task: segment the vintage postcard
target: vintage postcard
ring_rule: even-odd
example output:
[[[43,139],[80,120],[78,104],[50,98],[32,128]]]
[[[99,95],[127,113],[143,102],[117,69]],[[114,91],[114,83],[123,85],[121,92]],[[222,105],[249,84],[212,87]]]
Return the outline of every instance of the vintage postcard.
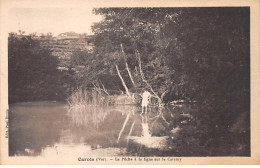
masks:
[[[260,164],[260,129],[259,78],[260,72],[259,61],[259,1],[255,0],[250,1],[242,0],[232,1],[222,0],[198,1],[200,0],[186,1],[146,1],[92,0],[88,1],[28,0],[0,0],[1,75],[0,105],[1,109],[0,164],[74,164],[89,165],[98,164],[102,165],[115,164],[119,165],[135,164],[139,165],[150,164],[176,165],[193,164]]]

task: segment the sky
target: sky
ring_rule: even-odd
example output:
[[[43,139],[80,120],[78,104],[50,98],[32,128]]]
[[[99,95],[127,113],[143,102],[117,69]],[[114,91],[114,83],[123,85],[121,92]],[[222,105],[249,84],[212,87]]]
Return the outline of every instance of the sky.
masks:
[[[29,34],[35,32],[40,33],[44,33],[51,32],[55,36],[59,34],[64,32],[73,31],[77,33],[82,33],[93,34],[91,30],[91,25],[95,22],[101,21],[102,17],[97,15],[92,14],[92,8],[14,8],[9,10],[8,16],[9,28],[9,32],[18,32],[18,30],[25,31],[25,34]]]

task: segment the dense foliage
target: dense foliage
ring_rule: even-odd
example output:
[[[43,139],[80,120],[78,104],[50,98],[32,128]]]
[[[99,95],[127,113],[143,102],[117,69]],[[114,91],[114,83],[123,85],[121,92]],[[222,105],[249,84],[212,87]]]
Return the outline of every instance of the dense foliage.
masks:
[[[182,129],[184,134],[181,138],[179,143],[187,144],[178,146],[184,146],[190,155],[199,155],[203,154],[210,155],[230,155],[234,154],[239,155],[248,155],[250,151],[250,126],[249,122],[250,116],[250,43],[249,35],[250,29],[249,8],[101,8],[93,10],[96,14],[100,14],[104,17],[103,21],[94,25],[93,29],[95,33],[93,59],[97,62],[91,62],[94,72],[98,72],[94,79],[99,80],[106,80],[103,76],[112,76],[116,78],[117,74],[115,70],[115,65],[119,65],[119,69],[123,71],[123,75],[126,79],[128,87],[135,89],[129,79],[124,62],[127,62],[137,84],[137,89],[143,89],[145,85],[140,78],[138,60],[138,53],[142,63],[143,72],[146,78],[158,95],[162,96],[164,92],[166,93],[163,99],[165,103],[178,99],[183,99],[189,102],[195,102],[198,111],[193,115],[194,117],[187,129]],[[197,153],[191,152],[194,148],[198,149],[202,148],[207,150]],[[240,125],[234,128],[238,121]],[[119,46],[122,45],[124,52]],[[106,85],[106,81],[102,82]],[[188,130],[192,131],[185,133]]]
[[[9,101],[10,103],[18,101],[46,100],[51,100],[62,99],[66,93],[66,87],[64,84],[68,75],[62,73],[57,70],[58,61],[57,57],[52,56],[50,50],[42,48],[39,41],[32,38],[32,36],[21,35],[10,33],[8,41],[8,68],[9,74],[8,78],[9,88]]]
[[[10,34],[9,41],[9,96],[10,100],[34,98],[38,95],[51,100],[59,90],[67,90],[60,84],[63,79],[71,84],[72,78],[76,80],[77,87],[90,89],[96,86],[104,87],[109,91],[125,91],[116,69],[117,66],[130,91],[139,93],[145,89],[152,90],[167,104],[173,100],[181,99],[193,106],[192,119],[188,124],[182,126],[182,131],[174,139],[175,146],[172,154],[180,156],[225,155],[250,155],[250,33],[250,13],[249,8],[233,7],[235,8],[98,8],[93,12],[103,16],[103,20],[93,25],[94,35],[91,40],[94,45],[93,51],[75,51],[70,60],[70,67],[64,78],[60,78],[57,69],[57,61],[48,50],[41,49],[38,42],[29,37],[18,38]],[[133,81],[129,78],[131,73]]]

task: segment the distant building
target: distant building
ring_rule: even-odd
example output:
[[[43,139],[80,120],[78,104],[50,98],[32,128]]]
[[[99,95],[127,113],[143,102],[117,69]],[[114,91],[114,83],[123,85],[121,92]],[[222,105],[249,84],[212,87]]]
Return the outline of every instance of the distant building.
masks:
[[[57,39],[69,39],[80,38],[80,34],[79,34],[75,32],[71,31],[72,32],[67,32],[59,34],[57,37]]]
[[[68,71],[68,68],[66,67],[57,67],[58,70],[64,71]]]

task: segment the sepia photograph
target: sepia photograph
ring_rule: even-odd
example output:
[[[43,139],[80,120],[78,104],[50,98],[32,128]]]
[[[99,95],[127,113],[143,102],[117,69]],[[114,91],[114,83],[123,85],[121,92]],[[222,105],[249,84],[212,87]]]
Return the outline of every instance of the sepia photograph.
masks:
[[[78,8],[34,8],[26,7],[12,8],[8,10],[7,60],[8,108],[2,112],[8,127],[2,135],[7,141],[7,158],[72,158],[76,162],[87,164],[94,162],[119,161],[123,162],[132,161],[152,162],[157,161],[173,161],[178,162],[187,157],[237,157],[250,158],[252,154],[252,108],[251,87],[252,81],[250,60],[252,59],[250,35],[251,11],[250,6],[182,7],[117,7],[95,6],[94,7]]]

